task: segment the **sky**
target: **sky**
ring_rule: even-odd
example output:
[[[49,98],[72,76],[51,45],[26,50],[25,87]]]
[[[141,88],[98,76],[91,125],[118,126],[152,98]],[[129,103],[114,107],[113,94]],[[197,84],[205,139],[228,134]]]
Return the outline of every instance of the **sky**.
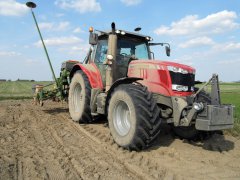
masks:
[[[167,42],[171,44],[171,56],[167,58],[164,48],[160,46],[154,47],[155,59],[175,62],[190,65],[196,69],[196,80],[207,81],[213,73],[218,73],[220,81],[230,82],[240,80],[240,0],[171,0],[167,1],[163,0],[35,0],[37,7],[34,11],[36,17],[51,59],[53,68],[58,77],[62,61],[71,60],[77,60],[82,61],[85,57],[90,46],[88,43],[89,34],[88,30],[91,26],[99,30],[110,30],[111,22],[115,22],[117,29],[121,29],[132,31],[137,27],[142,27],[141,34],[152,36],[154,42]],[[32,17],[30,9],[25,6],[26,1],[20,0],[0,0],[0,79],[9,79],[13,80],[20,79],[47,80],[52,80],[51,72]]]

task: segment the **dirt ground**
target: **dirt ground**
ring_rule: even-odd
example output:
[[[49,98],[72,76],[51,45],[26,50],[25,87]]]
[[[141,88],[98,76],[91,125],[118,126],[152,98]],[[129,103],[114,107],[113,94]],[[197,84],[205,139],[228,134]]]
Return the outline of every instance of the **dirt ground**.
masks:
[[[240,179],[240,140],[228,135],[224,135],[215,134],[210,139],[195,142],[183,140],[174,137],[167,127],[163,129],[155,143],[147,150],[140,152],[130,152],[119,147],[113,142],[105,119],[101,119],[93,124],[85,125],[80,125],[71,121],[68,113],[67,104],[63,104],[54,102],[45,102],[43,107],[35,106],[29,101],[21,100],[23,101],[0,101],[0,179],[62,179],[151,179]]]

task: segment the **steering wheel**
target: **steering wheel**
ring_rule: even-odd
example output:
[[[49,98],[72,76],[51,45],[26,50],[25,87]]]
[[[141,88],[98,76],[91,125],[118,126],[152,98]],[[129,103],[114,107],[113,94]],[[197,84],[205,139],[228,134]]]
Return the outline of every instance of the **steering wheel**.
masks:
[[[119,54],[123,56],[128,56],[128,54],[124,53]]]
[[[138,60],[138,59],[135,55],[131,55],[131,57],[129,59],[128,64],[133,60]]]

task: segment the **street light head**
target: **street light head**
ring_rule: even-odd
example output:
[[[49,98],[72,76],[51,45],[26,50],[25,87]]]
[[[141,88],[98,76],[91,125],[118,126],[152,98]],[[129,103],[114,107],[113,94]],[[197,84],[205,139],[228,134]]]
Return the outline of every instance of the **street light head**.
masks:
[[[36,8],[37,5],[33,2],[27,2],[26,5],[27,7],[32,8]]]

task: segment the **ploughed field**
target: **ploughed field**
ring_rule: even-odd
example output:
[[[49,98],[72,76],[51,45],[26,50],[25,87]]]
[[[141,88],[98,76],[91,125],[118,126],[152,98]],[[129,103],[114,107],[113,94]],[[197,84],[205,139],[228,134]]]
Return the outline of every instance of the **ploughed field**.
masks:
[[[172,134],[169,127],[164,125],[159,136],[153,144],[146,150],[139,152],[134,151],[130,152],[119,147],[114,143],[110,135],[106,119],[99,119],[92,124],[82,125],[75,123],[71,120],[68,111],[67,103],[59,103],[50,101],[46,101],[43,107],[33,105],[31,100],[5,100],[0,102],[0,179],[108,179],[214,179],[240,179],[240,139],[227,134],[223,135],[219,134],[214,134],[210,139],[195,141],[188,141],[179,139]]]

